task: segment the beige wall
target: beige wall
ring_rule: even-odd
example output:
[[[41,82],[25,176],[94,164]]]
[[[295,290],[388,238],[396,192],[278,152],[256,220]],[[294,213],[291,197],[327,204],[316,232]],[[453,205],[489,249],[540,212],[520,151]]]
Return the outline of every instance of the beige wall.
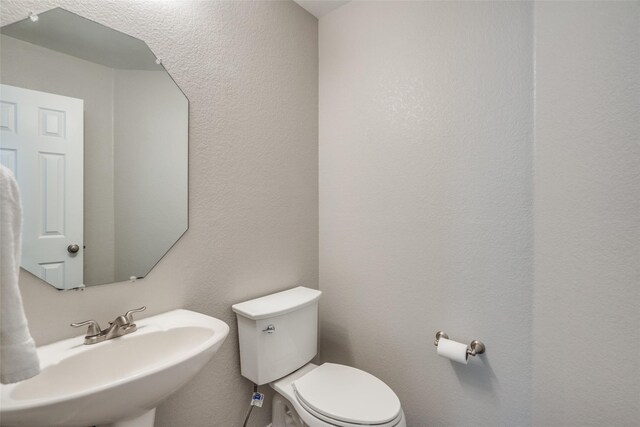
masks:
[[[201,374],[159,408],[156,426],[235,426],[243,421],[252,385],[240,376],[235,319],[230,307],[233,303],[300,284],[317,287],[318,276],[317,109],[317,20],[292,2],[158,2],[154,1],[2,0],[2,25],[27,17],[30,11],[40,12],[56,5],[145,40],[190,100],[190,193],[189,230],[147,277],[134,284],[124,283],[92,287],[84,291],[59,292],[22,273],[21,285],[30,326],[39,345],[79,333],[68,326],[69,322],[92,318],[104,323],[133,306],[148,305],[147,316],[181,306],[220,318],[231,326],[231,334],[223,347]],[[266,426],[271,410],[266,406],[252,414],[253,426]]]
[[[320,19],[320,264],[322,359],[348,363],[379,376],[398,393],[410,426],[530,425],[532,308],[532,143],[533,139],[532,8],[528,3],[440,2],[351,2]],[[464,367],[437,356],[433,343],[437,330],[445,330],[452,339],[468,342],[480,338],[488,348],[487,354]]]
[[[457,3],[453,2],[352,2],[320,19],[320,288],[324,291],[321,311],[323,359],[347,362],[380,376],[399,393],[410,426],[636,426],[639,418],[640,294],[640,145],[640,60],[639,41],[640,2]],[[478,337],[486,343],[488,354],[464,367],[436,356],[432,341],[438,328],[465,342]]]
[[[84,280],[86,284],[114,282],[114,237],[113,122],[113,91],[114,73],[113,69],[6,36],[2,35],[0,39],[0,79],[3,84],[83,99],[84,103],[84,127],[85,131],[84,158],[85,162],[84,173]]]
[[[536,58],[535,223],[536,256],[535,261],[533,376],[534,420],[537,426],[637,426],[640,419],[640,45],[640,2],[603,2],[555,3],[541,2],[535,6]]]

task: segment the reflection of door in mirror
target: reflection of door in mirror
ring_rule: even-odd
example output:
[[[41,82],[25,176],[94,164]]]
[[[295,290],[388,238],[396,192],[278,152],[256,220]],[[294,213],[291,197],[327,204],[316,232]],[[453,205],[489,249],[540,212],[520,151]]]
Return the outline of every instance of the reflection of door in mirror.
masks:
[[[22,266],[28,271],[60,289],[76,288],[83,280],[83,100],[5,85],[0,85],[2,137],[0,143],[2,164],[12,170],[20,187],[24,209],[23,257]]]

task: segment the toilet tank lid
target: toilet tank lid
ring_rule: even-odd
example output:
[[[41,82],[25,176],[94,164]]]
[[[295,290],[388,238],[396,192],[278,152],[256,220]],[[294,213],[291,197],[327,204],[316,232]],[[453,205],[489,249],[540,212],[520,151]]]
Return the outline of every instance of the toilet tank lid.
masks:
[[[239,303],[233,305],[232,310],[236,313],[252,320],[256,320],[278,316],[301,308],[317,301],[321,295],[321,291],[300,286],[295,288],[262,297]]]

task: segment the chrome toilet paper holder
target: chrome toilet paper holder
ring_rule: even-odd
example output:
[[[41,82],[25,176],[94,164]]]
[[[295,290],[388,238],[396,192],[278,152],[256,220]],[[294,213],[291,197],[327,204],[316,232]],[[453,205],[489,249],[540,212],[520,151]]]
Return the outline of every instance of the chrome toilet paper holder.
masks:
[[[473,340],[467,348],[467,355],[475,356],[484,353],[486,349],[485,345],[481,341]],[[438,331],[436,334],[436,339],[433,344],[437,347],[440,339],[441,338],[449,339],[449,337],[446,333],[442,331]]]

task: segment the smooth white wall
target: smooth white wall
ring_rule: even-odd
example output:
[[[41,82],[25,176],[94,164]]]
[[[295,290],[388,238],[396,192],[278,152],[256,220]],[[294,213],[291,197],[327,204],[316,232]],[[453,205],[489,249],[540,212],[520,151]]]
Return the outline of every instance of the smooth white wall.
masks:
[[[0,38],[1,66],[0,70],[2,83],[34,90],[83,99],[84,103],[84,228],[84,284],[108,283],[114,281],[114,230],[113,121],[113,91],[114,73],[113,69],[3,35]]]
[[[38,345],[80,334],[68,323],[92,318],[103,324],[130,308],[147,305],[145,316],[181,307],[218,317],[232,327],[226,343],[198,376],[158,408],[156,426],[223,427],[241,425],[252,389],[250,382],[240,376],[236,323],[231,304],[301,284],[318,287],[318,220],[317,85],[318,81],[317,20],[293,2],[124,1],[116,0],[3,0],[0,6],[2,24],[26,18],[30,11],[38,12],[59,6],[146,41],[190,100],[189,230],[146,278],[136,282],[97,286],[81,291],[59,292],[24,273],[20,277],[26,313]],[[252,426],[266,426],[270,419],[270,406],[252,411]]]
[[[535,5],[536,61],[535,219],[534,366],[533,388],[535,425],[543,426],[637,426],[640,421],[640,2],[540,2]]]
[[[531,425],[531,361],[533,269],[532,192],[533,91],[532,8],[531,3],[437,2],[352,2],[320,18],[320,271],[322,339],[322,360],[349,363],[381,378],[398,393],[410,426]],[[452,339],[468,342],[478,338],[488,346],[487,354],[464,367],[437,356],[433,342],[437,330],[445,330]]]
[[[114,190],[115,232],[115,281],[125,281],[131,276],[145,276],[187,228],[188,194],[188,101],[167,73],[160,71],[114,70]]]

